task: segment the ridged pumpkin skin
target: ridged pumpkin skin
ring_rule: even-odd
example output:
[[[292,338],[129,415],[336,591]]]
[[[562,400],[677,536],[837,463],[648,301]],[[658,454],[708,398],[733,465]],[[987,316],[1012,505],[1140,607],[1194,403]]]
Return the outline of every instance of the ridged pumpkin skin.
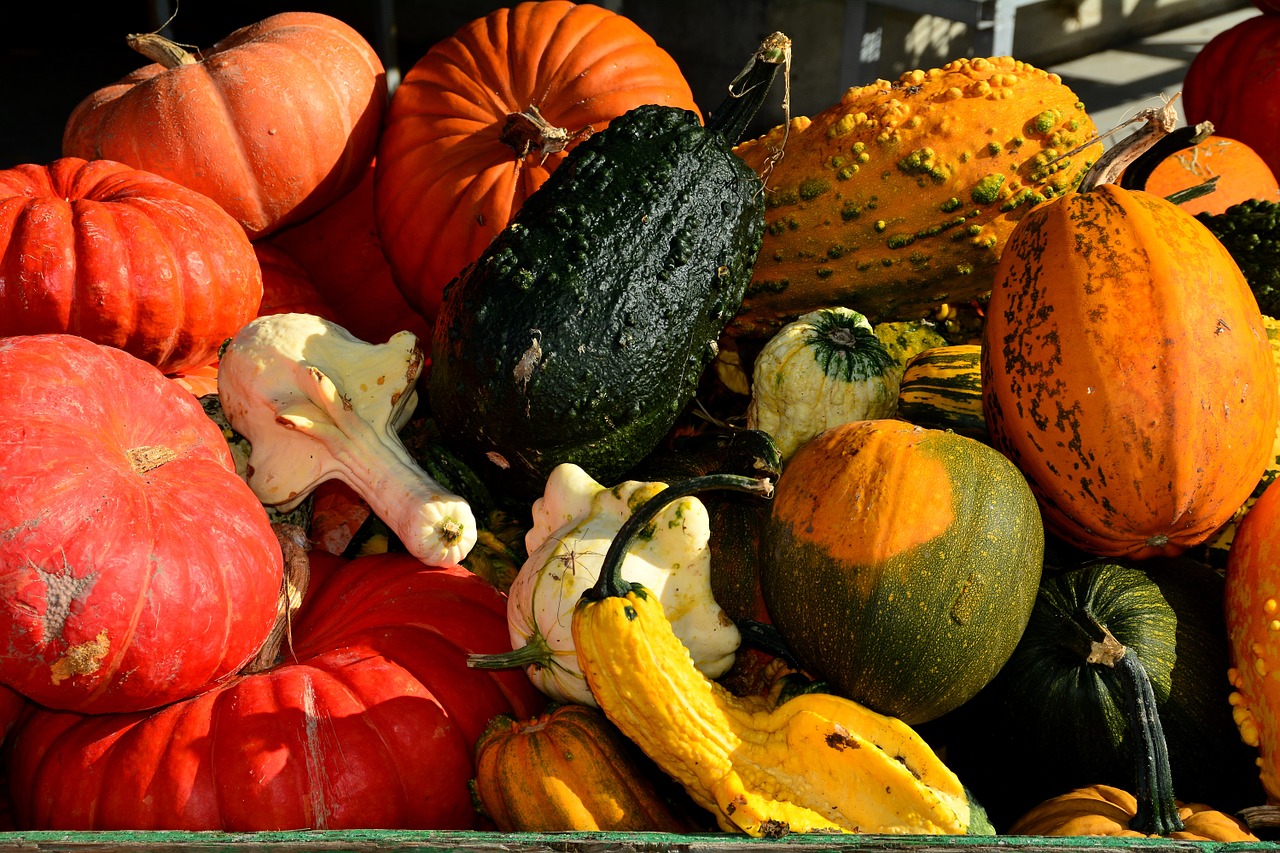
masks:
[[[616,831],[623,832],[682,832],[692,828],[674,815],[653,784],[656,768],[642,763],[644,755],[597,709],[581,705],[559,705],[534,718],[521,720],[507,714],[494,717],[476,742],[476,773],[474,787],[486,814],[502,832]]]
[[[1046,527],[1070,544],[1097,556],[1144,558],[1160,554],[1172,556],[1209,538],[1249,496],[1269,460],[1278,416],[1275,369],[1259,308],[1240,271],[1225,249],[1195,218],[1156,196],[1103,183],[1090,191],[1070,194],[1034,208],[1018,225],[1002,255],[988,311],[982,358],[984,409],[992,442],[1024,472],[1040,500]]]
[[[0,634],[0,681],[43,705],[84,713],[134,711],[184,698],[230,676],[257,652],[275,621],[283,555],[263,507],[236,472],[226,439],[192,396],[150,366],[118,350],[68,335],[27,335],[0,339],[0,487]]]
[[[23,829],[110,830],[215,830],[242,832],[296,829],[473,829],[478,821],[467,785],[474,772],[472,747],[489,719],[500,712],[532,717],[544,704],[521,672],[488,672],[467,668],[465,655],[507,647],[503,596],[465,569],[428,567],[408,554],[383,554],[347,560],[312,551],[312,584],[291,626],[291,640],[278,665],[236,677],[210,691],[148,713],[85,716],[44,711],[29,715],[14,731],[10,770],[15,820]]]
[[[1273,674],[1280,665],[1280,633],[1274,627],[1280,611],[1280,486],[1273,482],[1262,494],[1240,523],[1228,554],[1226,573],[1226,617],[1232,664],[1229,674],[1233,692],[1230,699],[1236,724],[1243,741],[1257,750],[1260,779],[1270,802],[1280,801],[1280,686]]]
[[[909,72],[893,83],[884,81],[848,90],[837,104],[811,118],[801,117],[735,149],[748,163],[764,174],[771,152],[785,141],[785,155],[767,175],[767,232],[742,309],[727,330],[732,337],[767,338],[785,323],[818,308],[844,304],[872,320],[917,319],[944,302],[962,302],[988,292],[999,253],[1015,223],[1035,202],[1074,187],[1101,149],[1095,146],[1048,167],[1048,161],[1087,141],[1096,129],[1075,94],[1055,75],[1005,57],[989,59],[959,59],[938,69]]]
[[[1032,809],[1012,826],[1007,834],[1013,836],[1079,836],[1150,837],[1127,827],[1138,808],[1136,797],[1126,790],[1106,785],[1091,785],[1048,800]],[[1239,819],[1201,803],[1178,803],[1178,812],[1185,829],[1163,836],[1173,840],[1237,842],[1259,840]]]
[[[405,75],[392,99],[378,151],[375,184],[376,221],[394,276],[409,303],[429,320],[434,320],[445,285],[478,257],[583,137],[582,130],[601,131],[616,117],[641,104],[659,104],[698,112],[688,85],[675,61],[632,21],[596,4],[538,0],[497,9],[434,45]],[[524,140],[503,141],[509,119],[532,108],[566,136],[558,150],[524,150]]]
[[[1263,14],[1249,17],[1216,35],[1200,48],[1187,69],[1183,86],[1183,105],[1187,121],[1192,124],[1208,120],[1212,122],[1216,133],[1240,140],[1254,149],[1268,165],[1273,173],[1280,177],[1280,99],[1274,96],[1280,85],[1280,14]]]
[[[249,241],[238,224],[210,199],[165,178],[112,161],[71,158],[58,159],[46,165],[24,164],[0,172],[0,336],[67,333],[121,349],[167,373],[197,367],[211,361],[221,343],[254,317],[263,294],[260,269]]]
[[[969,700],[992,678],[1012,653],[1028,621],[1041,573],[1045,539],[1036,502],[1022,475],[995,450],[971,438],[891,420],[853,422],[826,431],[802,446],[783,469],[763,535],[760,584],[772,621],[805,665],[854,700],[913,725],[933,719]]]
[[[171,67],[156,61],[87,96],[70,114],[62,138],[63,155],[88,159],[109,158],[168,177],[216,200],[255,238],[315,213],[357,184],[374,154],[387,100],[385,73],[378,55],[357,31],[337,18],[315,12],[290,12],[274,15],[235,31],[199,54],[198,61]]]

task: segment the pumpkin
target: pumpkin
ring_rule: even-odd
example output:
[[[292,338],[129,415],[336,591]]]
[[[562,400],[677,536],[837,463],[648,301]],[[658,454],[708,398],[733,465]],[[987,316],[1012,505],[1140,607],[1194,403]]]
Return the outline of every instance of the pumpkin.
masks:
[[[882,80],[846,91],[837,103],[810,118],[799,117],[735,148],[739,155],[768,178],[766,230],[760,255],[742,307],[728,328],[728,338],[769,338],[784,324],[811,310],[842,304],[877,322],[920,318],[944,303],[966,301],[989,291],[996,262],[1013,226],[1037,202],[1073,188],[1099,151],[1096,146],[1056,160],[1091,138],[1096,130],[1083,105],[1059,76],[1007,57],[958,59],[940,68],[907,72],[894,82]],[[771,153],[785,143],[786,156],[779,160]]]
[[[236,677],[210,691],[149,713],[93,715],[40,711],[29,715],[15,733],[9,766],[16,824],[25,829],[152,829],[249,831],[346,828],[471,829],[478,823],[467,786],[474,773],[472,747],[489,719],[500,712],[529,717],[541,710],[541,699],[521,673],[483,673],[465,667],[467,652],[493,652],[507,646],[502,594],[464,570],[430,567],[407,555],[377,555],[349,561],[321,552],[311,552],[312,580],[300,610],[292,619],[290,647],[280,662]]]
[[[1208,539],[1246,501],[1270,458],[1278,415],[1276,372],[1258,304],[1231,255],[1196,218],[1160,197],[1108,183],[1118,161],[1110,161],[1073,191],[1033,208],[1018,224],[1001,257],[989,306],[981,363],[984,412],[992,442],[1024,472],[1038,496],[1047,529],[1071,545],[1098,556],[1142,558],[1179,553]],[[1173,127],[1172,105],[1147,112],[1147,127],[1107,153],[1121,159]]]
[[[1263,14],[1249,17],[1213,37],[1199,49],[1187,68],[1183,84],[1183,110],[1189,123],[1212,122],[1215,133],[1238,140],[1254,149],[1274,174],[1280,178],[1280,100],[1274,96],[1280,84],[1280,14]]]
[[[1273,481],[1239,523],[1227,558],[1226,573],[1226,619],[1231,658],[1229,677],[1233,690],[1230,698],[1235,722],[1242,740],[1256,751],[1260,778],[1269,801],[1280,801],[1280,722],[1275,710],[1280,706],[1280,696],[1272,672],[1280,655],[1280,640],[1275,629],[1280,591],[1280,532],[1280,488]]]
[[[253,244],[263,278],[263,295],[256,316],[289,313],[301,313],[312,314],[334,322],[338,321],[336,312],[318,291],[306,270],[284,250],[264,241]]]
[[[476,775],[472,784],[484,813],[503,832],[615,831],[620,832],[678,832],[691,830],[690,821],[679,818],[657,786],[662,774],[598,709],[574,704],[553,706],[541,715],[522,720],[505,713],[493,717],[475,744]]]
[[[210,48],[193,54],[157,35],[131,36],[130,45],[153,61],[112,85],[91,92],[68,116],[62,140],[62,154],[87,159],[111,158],[164,176],[204,194],[223,206],[254,239],[314,213],[358,184],[376,148],[387,99],[386,77],[378,55],[356,30],[334,17],[313,12],[289,12],[274,15],[235,31]]]
[[[45,706],[86,713],[138,710],[181,699],[235,673],[258,649],[273,624],[282,574],[282,554],[263,507],[236,472],[226,440],[193,397],[150,366],[121,351],[69,335],[32,335],[0,339],[0,422],[7,424],[0,439],[0,528],[8,532],[0,543],[0,681]]]
[[[1080,631],[1076,639],[1091,665],[1113,668],[1120,683],[1129,739],[1134,744],[1133,793],[1108,785],[1089,785],[1043,802],[1019,818],[1008,830],[1009,835],[1160,837],[1205,841],[1258,841],[1257,837],[1238,819],[1200,803],[1185,804],[1175,800],[1168,757],[1154,691],[1141,660],[1095,621],[1087,630]]]
[[[1027,624],[1041,572],[1045,538],[1034,498],[1022,475],[1001,454],[972,438],[892,420],[850,422],[823,432],[800,448],[783,470],[762,536],[760,567],[762,594],[772,621],[805,668],[830,682],[837,691],[875,710],[914,725],[932,720],[972,698],[1007,661]]]
[[[689,86],[673,59],[633,22],[597,4],[539,0],[497,9],[437,43],[409,69],[393,95],[378,150],[375,183],[375,219],[393,274],[408,303],[429,320],[435,319],[445,285],[471,263],[508,224],[527,197],[539,188],[578,142],[637,105],[655,104],[697,111]]]
[[[261,274],[252,247],[238,225],[212,201],[172,181],[116,162],[61,158],[47,165],[25,164],[0,171],[0,336],[69,333],[125,351],[168,374],[210,362],[220,344],[255,314],[262,296]]]
[[[358,338],[374,343],[382,343],[401,330],[411,331],[422,341],[431,340],[431,324],[409,305],[394,282],[374,220],[374,164],[372,159],[356,187],[308,219],[277,231],[267,241],[286,252],[306,270],[314,287],[334,312],[333,319]]]
[[[1145,180],[1145,186],[1135,187],[1165,198],[1175,193],[1201,184],[1216,177],[1214,189],[1206,195],[1179,202],[1181,209],[1192,214],[1208,213],[1216,214],[1225,212],[1228,207],[1246,200],[1260,198],[1280,202],[1280,184],[1269,166],[1250,146],[1238,140],[1212,133],[1199,142],[1164,159]]]
[[[1139,565],[1100,561],[1046,569],[1027,628],[1012,655],[988,687],[951,717],[945,739],[949,763],[984,803],[999,826],[1061,791],[1098,783],[1123,788],[1131,784],[1137,748],[1128,727],[1121,672],[1090,661],[1091,645],[1079,640],[1098,624],[1141,660],[1151,682],[1164,733],[1175,789],[1186,798],[1239,808],[1263,801],[1251,750],[1240,741],[1228,701],[1230,686],[1222,676],[1230,662],[1224,613],[1224,582],[1219,572],[1186,557],[1153,559]]]

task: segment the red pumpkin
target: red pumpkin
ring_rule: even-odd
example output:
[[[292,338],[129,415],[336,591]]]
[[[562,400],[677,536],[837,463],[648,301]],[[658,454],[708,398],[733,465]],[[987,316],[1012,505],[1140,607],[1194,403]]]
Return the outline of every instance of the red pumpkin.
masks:
[[[237,30],[197,57],[157,36],[133,37],[134,47],[156,61],[89,95],[70,114],[62,139],[63,154],[88,159],[109,158],[152,171],[197,190],[218,202],[255,238],[314,213],[356,185],[375,150],[387,98],[385,72],[375,51],[354,29],[336,18],[312,12],[287,12]]]
[[[147,708],[184,698],[234,673],[257,651],[274,622],[282,573],[282,554],[263,507],[235,470],[225,439],[194,398],[150,366],[118,350],[69,335],[33,335],[0,339],[0,520],[0,666],[0,681],[43,705],[83,712],[110,712]]]
[[[350,828],[469,829],[478,823],[467,783],[475,773],[471,750],[488,720],[496,714],[533,715],[544,703],[522,672],[468,669],[467,654],[509,649],[503,595],[466,570],[428,567],[407,554],[360,557],[315,582],[292,626],[292,642],[283,662],[260,673],[243,675],[210,692],[148,714],[88,716],[43,711],[32,714],[16,731],[10,770],[16,823],[23,829],[161,829],[241,831]],[[341,558],[313,551],[313,565],[342,564]]]
[[[411,68],[393,96],[379,147],[374,191],[377,226],[395,279],[410,304],[431,321],[437,314],[444,285],[476,258],[581,138],[637,105],[654,103],[696,110],[691,91],[674,60],[632,21],[595,4],[576,5],[566,0],[536,0],[493,11],[436,44]]]
[[[337,314],[315,287],[306,269],[284,250],[264,241],[255,243],[254,247],[262,272],[264,293],[256,316],[284,313],[306,313],[315,315],[334,322],[338,322]]]
[[[431,340],[431,324],[409,305],[394,282],[374,221],[374,164],[371,159],[360,183],[351,191],[311,218],[273,234],[269,242],[287,252],[307,271],[315,288],[333,309],[335,321],[362,340],[380,344],[401,330],[411,331],[423,341]]]
[[[255,315],[262,295],[261,275],[253,250],[242,230],[222,209],[205,197],[167,179],[114,162],[64,158],[47,165],[24,164],[0,172],[0,336],[69,333],[128,352],[168,373],[207,363],[222,343]]]
[[[1229,207],[1243,201],[1257,198],[1280,203],[1280,183],[1266,163],[1252,148],[1241,141],[1214,134],[1189,148],[1178,151],[1161,162],[1152,172],[1143,188],[1146,192],[1163,197],[1201,184],[1215,177],[1217,181],[1211,193],[1179,203],[1179,208],[1188,213],[1223,213]]]
[[[1280,67],[1280,14],[1263,14],[1247,18],[1213,37],[1194,57],[1184,78],[1183,105],[1188,123],[1213,122],[1215,133],[1243,141],[1258,153],[1276,176],[1280,174]]]

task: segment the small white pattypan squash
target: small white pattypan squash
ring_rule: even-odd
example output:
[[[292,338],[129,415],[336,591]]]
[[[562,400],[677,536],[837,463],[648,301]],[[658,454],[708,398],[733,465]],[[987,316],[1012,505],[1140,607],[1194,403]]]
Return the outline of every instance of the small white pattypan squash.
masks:
[[[853,421],[893,417],[903,369],[861,314],[845,307],[832,307],[810,312],[785,326],[767,342],[755,360],[747,419],[747,427],[768,432],[775,440],[784,459],[789,458],[800,445],[829,428]]]
[[[572,613],[583,592],[593,586],[611,541],[634,510],[667,486],[660,482],[627,481],[607,489],[576,464],[563,463],[550,472],[543,496],[532,505],[533,525],[526,535],[527,558],[508,592],[507,615],[513,652],[508,655],[472,655],[469,664],[481,667],[522,665],[538,689],[555,701],[596,705],[579,665],[572,635]],[[732,666],[742,635],[713,598],[710,579],[709,519],[705,506],[695,497],[687,497],[670,504],[654,519],[651,535],[642,535],[626,555],[621,571],[624,580],[641,584],[658,596],[674,631],[691,653],[695,666],[711,679],[724,674]]]

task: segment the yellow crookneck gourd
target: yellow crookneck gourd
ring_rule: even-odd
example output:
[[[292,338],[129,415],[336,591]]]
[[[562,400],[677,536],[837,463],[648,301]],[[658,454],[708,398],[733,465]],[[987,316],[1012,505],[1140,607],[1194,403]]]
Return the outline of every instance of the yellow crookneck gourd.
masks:
[[[908,725],[841,697],[808,692],[782,702],[759,697],[738,697],[694,668],[689,653],[674,634],[658,599],[642,586],[623,581],[618,568],[630,542],[667,503],[704,489],[723,488],[771,495],[772,482],[729,475],[709,475],[673,485],[636,510],[611,543],[595,586],[583,595],[573,614],[573,633],[580,664],[594,697],[606,716],[688,792],[695,802],[712,812],[722,830],[772,838],[795,832],[929,834],[965,834],[982,819],[959,780]]]

